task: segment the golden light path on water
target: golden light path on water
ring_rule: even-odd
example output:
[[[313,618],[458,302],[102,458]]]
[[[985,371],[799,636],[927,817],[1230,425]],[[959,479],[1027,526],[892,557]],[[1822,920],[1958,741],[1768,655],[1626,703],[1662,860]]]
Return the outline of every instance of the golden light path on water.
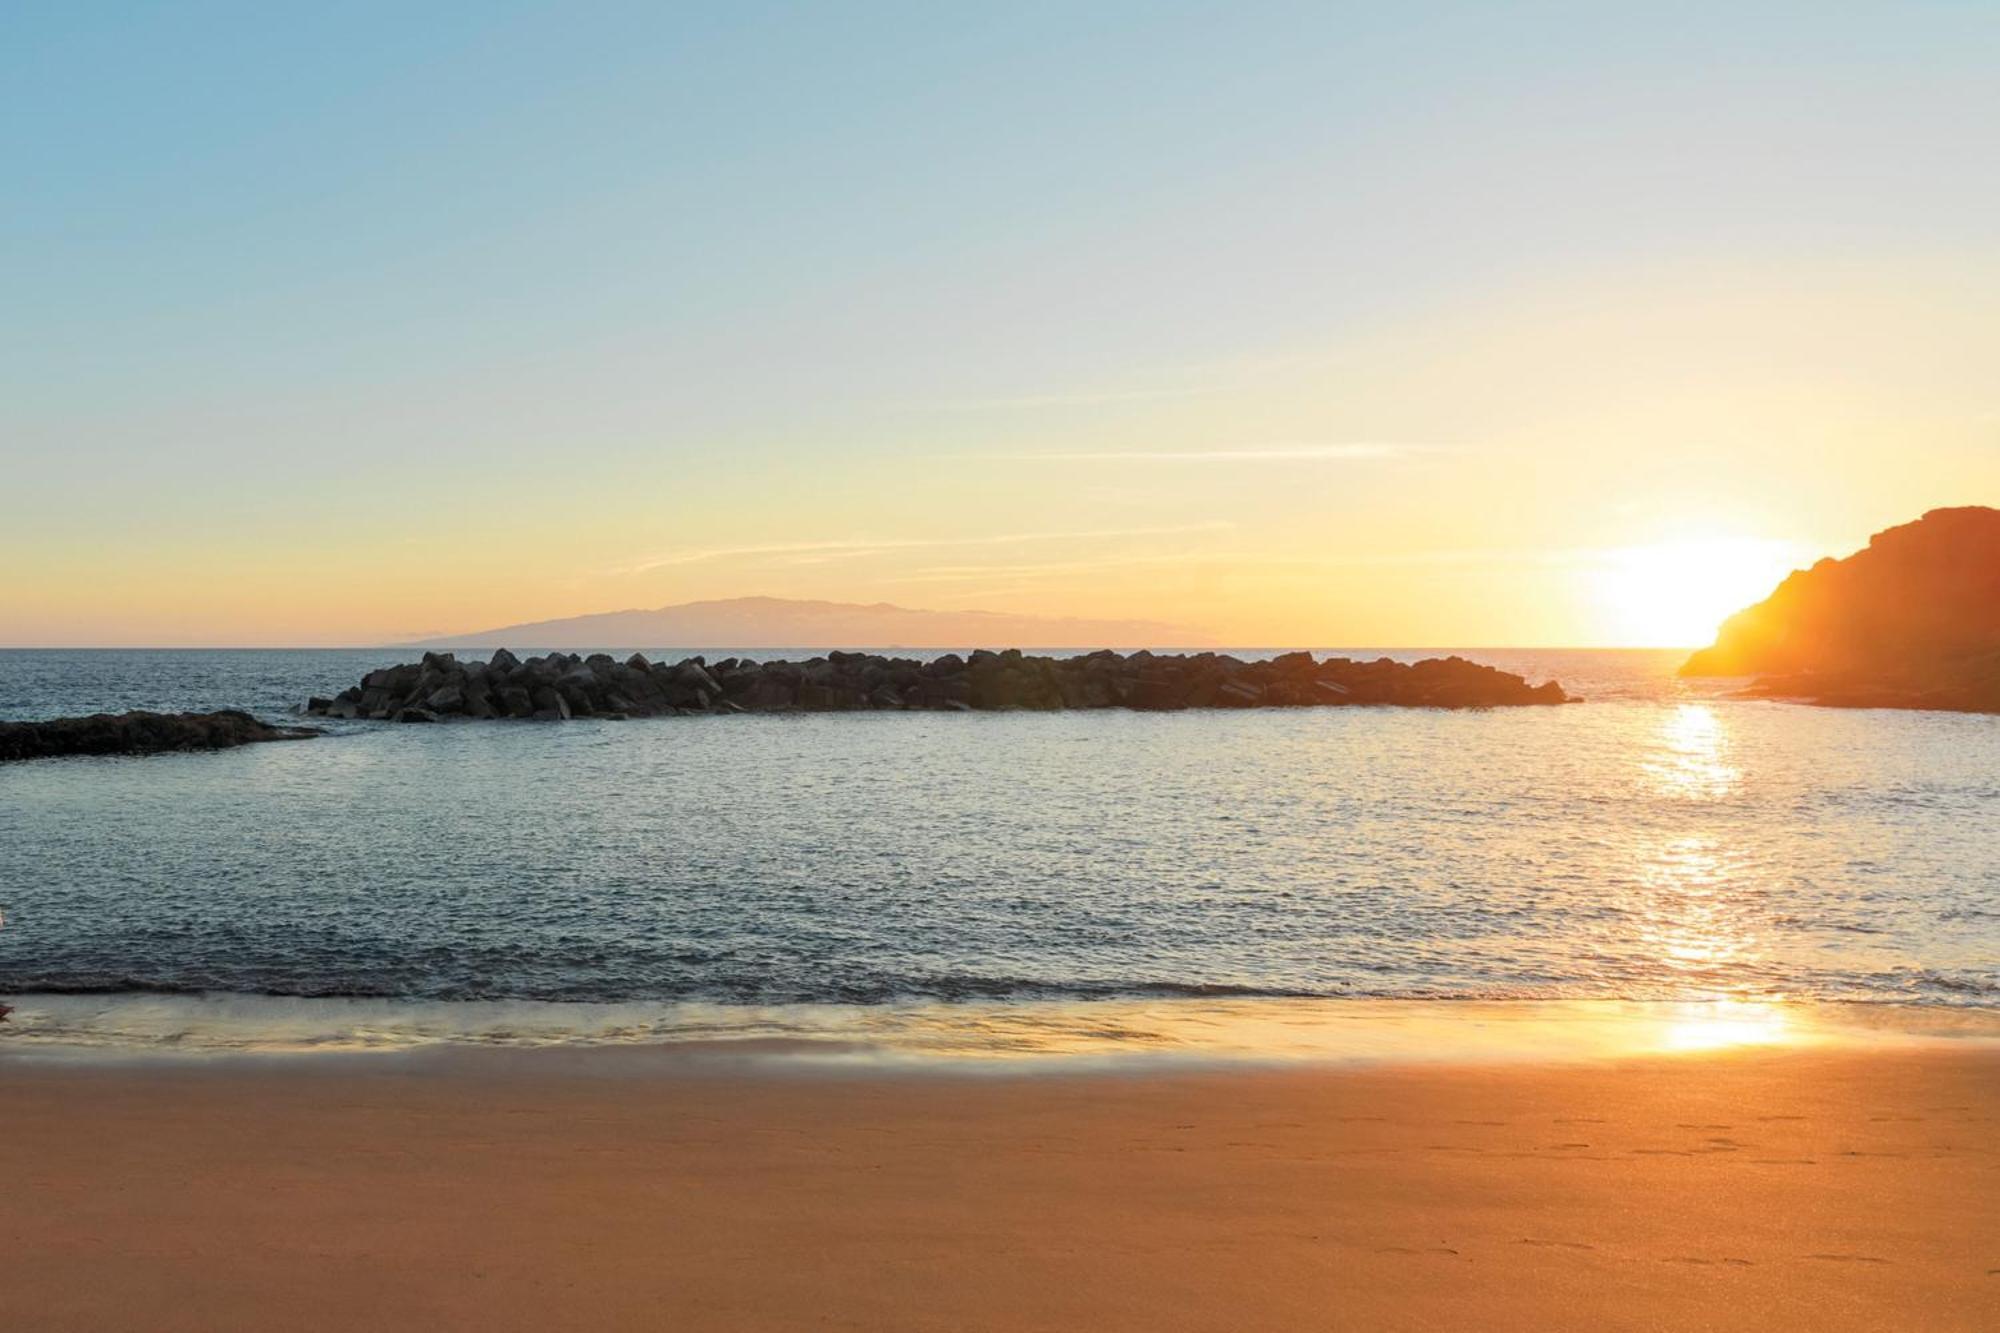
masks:
[[[1662,974],[1658,981],[1670,990],[1718,1001],[1739,998],[1752,989],[1740,977],[1764,955],[1743,899],[1741,859],[1714,811],[1737,792],[1742,770],[1732,759],[1728,726],[1714,705],[1689,702],[1664,712],[1655,742],[1640,761],[1641,774],[1656,796],[1687,817],[1643,847],[1637,875],[1637,900],[1629,905],[1646,953],[1658,959]]]

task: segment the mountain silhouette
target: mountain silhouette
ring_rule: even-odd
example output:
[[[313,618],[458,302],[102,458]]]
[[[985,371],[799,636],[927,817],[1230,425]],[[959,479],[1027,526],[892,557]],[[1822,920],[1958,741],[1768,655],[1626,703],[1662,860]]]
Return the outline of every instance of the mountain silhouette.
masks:
[[[767,597],[743,597],[541,620],[431,638],[408,646],[431,648],[804,648],[1075,648],[1204,647],[1215,643],[1208,634],[1189,627],[1150,621],[1042,617],[978,611],[935,611],[905,608],[886,603],[862,604]]]

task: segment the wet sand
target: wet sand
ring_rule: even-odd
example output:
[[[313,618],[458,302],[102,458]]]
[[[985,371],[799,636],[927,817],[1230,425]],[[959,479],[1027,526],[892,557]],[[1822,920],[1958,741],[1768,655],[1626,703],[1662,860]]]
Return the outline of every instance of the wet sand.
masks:
[[[628,1055],[481,1055],[438,1060],[306,1059],[220,1066],[66,1066],[0,1061],[0,1327],[25,1330],[688,1329],[1993,1328],[2000,1322],[2000,1058],[1990,1046],[1917,1050],[1731,1053],[1569,1066],[1232,1069],[1192,1073],[921,1075],[803,1073]]]

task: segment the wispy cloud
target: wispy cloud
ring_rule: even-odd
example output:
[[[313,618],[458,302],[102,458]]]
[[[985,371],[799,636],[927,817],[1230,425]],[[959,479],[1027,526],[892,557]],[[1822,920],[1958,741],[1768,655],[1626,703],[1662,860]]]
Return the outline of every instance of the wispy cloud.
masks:
[[[1433,548],[1394,552],[1360,552],[1303,557],[1273,556],[1267,564],[1315,568],[1425,566],[1561,567],[1598,568],[1648,561],[1723,559],[1754,564],[1772,561],[1809,562],[1809,551],[1795,543],[1766,538],[1667,539],[1634,545],[1466,548]]]
[[[818,563],[893,551],[1014,546],[1039,542],[1084,541],[1183,535],[1230,530],[1231,524],[1219,520],[1184,525],[1004,533],[976,536],[937,538],[859,538],[804,542],[782,542],[751,545],[696,547],[660,552],[604,572],[615,575],[634,575],[668,567],[735,559],[784,559],[786,563]]]
[[[1013,454],[1008,457],[1046,461],[1204,463],[1309,462],[1329,461],[1338,462],[1368,461],[1406,457],[1435,451],[1434,447],[1391,442],[1361,441],[1354,442],[1285,444],[1196,450],[1074,451]]]
[[[1227,563],[1241,558],[1233,555],[1218,556],[1195,552],[1178,552],[1132,553],[1054,561],[1003,562],[925,567],[883,579],[888,583],[954,583],[1003,577],[1029,580],[1068,576],[1106,569],[1222,562]]]
[[[934,401],[923,404],[926,409],[960,412],[1001,411],[1072,407],[1084,407],[1185,399],[1213,394],[1222,391],[1219,385],[1187,385],[1183,386],[1061,393],[1049,393]]]

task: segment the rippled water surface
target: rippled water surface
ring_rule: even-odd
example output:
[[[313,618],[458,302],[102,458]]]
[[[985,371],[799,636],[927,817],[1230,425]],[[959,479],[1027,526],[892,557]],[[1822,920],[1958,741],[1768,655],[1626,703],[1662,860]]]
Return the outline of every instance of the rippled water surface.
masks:
[[[1458,713],[1380,708],[1188,713],[883,714],[409,727],[355,723],[321,739],[204,755],[51,761],[0,768],[0,993],[205,992],[446,1000],[881,1005],[927,1000],[1268,995],[1658,1000],[1799,998],[2000,1007],[2000,718],[1833,710],[1723,699],[1676,686],[1662,654],[1469,654],[1587,694],[1581,706]],[[0,718],[125,708],[245,705],[274,716],[395,656],[380,653],[0,654]]]

